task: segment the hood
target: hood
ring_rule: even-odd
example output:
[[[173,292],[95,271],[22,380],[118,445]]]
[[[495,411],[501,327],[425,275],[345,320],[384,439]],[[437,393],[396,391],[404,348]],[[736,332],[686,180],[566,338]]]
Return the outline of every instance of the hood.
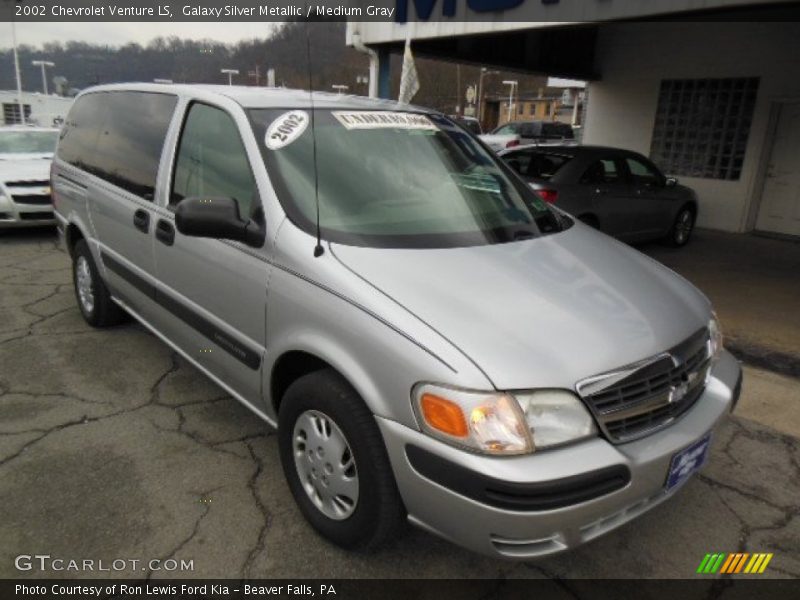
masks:
[[[332,252],[344,265],[422,320],[466,354],[499,389],[522,389],[538,387],[574,388],[577,381],[654,355],[679,343],[706,324],[710,313],[709,302],[699,291],[678,275],[633,249],[579,223],[564,232],[531,240],[487,246],[449,249],[382,249],[332,245]]]
[[[5,183],[11,181],[40,180],[49,180],[50,176],[50,169],[51,161],[50,157],[36,158],[31,158],[32,155],[12,155],[6,154],[0,156],[0,183]],[[12,159],[8,157],[17,157]]]

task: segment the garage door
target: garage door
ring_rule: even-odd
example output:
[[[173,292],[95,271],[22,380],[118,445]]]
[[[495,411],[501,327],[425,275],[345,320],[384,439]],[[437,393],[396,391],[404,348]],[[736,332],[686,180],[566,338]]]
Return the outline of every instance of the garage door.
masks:
[[[782,104],[768,165],[756,227],[759,230],[800,236],[800,103]]]

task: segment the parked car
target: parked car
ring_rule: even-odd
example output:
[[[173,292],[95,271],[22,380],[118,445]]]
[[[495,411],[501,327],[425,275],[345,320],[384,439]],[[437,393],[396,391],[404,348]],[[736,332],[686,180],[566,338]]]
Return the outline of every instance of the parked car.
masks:
[[[515,121],[499,126],[489,134],[480,135],[480,138],[495,152],[515,146],[533,144],[545,144],[562,143],[567,140],[574,140],[574,132],[570,125],[555,121]]]
[[[59,129],[17,126],[0,126],[0,229],[15,227],[55,225],[50,190],[50,167],[58,136]]]
[[[704,462],[714,431],[736,404],[742,378],[738,362],[722,347],[719,326],[707,298],[677,274],[546,204],[495,155],[441,114],[416,107],[358,98],[280,89],[139,84],[102,86],[81,93],[69,115],[54,163],[53,184],[60,230],[72,261],[77,302],[85,321],[96,328],[115,324],[126,311],[278,431],[277,442],[287,483],[303,515],[322,536],[346,548],[375,548],[394,538],[405,520],[487,555],[521,559],[558,552],[598,537],[671,497]]]
[[[454,120],[475,135],[482,135],[482,129],[480,123],[478,119],[473,117],[457,115],[450,115],[450,118]]]
[[[675,246],[684,246],[690,239],[698,213],[697,196],[693,190],[678,183],[677,179],[665,176],[649,159],[636,152],[599,146],[552,146],[547,148],[523,147],[501,152],[502,159],[525,179],[542,199],[554,204],[588,224],[615,237],[629,242],[662,239]]]

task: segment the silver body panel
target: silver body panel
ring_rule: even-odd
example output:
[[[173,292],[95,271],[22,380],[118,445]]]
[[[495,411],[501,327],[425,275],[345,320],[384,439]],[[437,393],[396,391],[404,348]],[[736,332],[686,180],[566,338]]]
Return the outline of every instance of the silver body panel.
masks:
[[[247,107],[308,107],[308,93],[221,86],[142,85],[104,86],[100,90],[140,90],[174,94],[179,98],[162,153],[154,201],[140,199],[56,158],[53,179],[59,228],[68,237],[81,234],[87,241],[114,299],[167,343],[268,422],[276,424],[276,399],[270,396],[276,365],[288,352],[306,352],[328,363],[348,380],[375,415],[386,444],[400,491],[412,521],[474,550],[498,556],[516,556],[492,543],[491,536],[533,538],[561,536],[536,551],[518,551],[516,557],[559,551],[591,538],[575,530],[658,495],[672,454],[712,429],[730,407],[739,368],[728,354],[719,361],[701,400],[673,425],[642,440],[617,446],[600,437],[567,447],[515,458],[482,457],[447,445],[421,433],[409,397],[415,384],[426,381],[478,390],[548,388],[571,388],[587,378],[659,354],[707,324],[711,308],[703,295],[680,277],[634,250],[578,223],[563,233],[508,244],[444,250],[390,250],[327,244],[323,256],[313,257],[314,238],[290,222],[277,198],[243,110]],[[194,99],[221,108],[236,121],[255,177],[266,222],[266,240],[261,249],[223,240],[192,238],[176,233],[175,243],[168,246],[132,225],[136,210],[148,212],[151,224],[175,221],[167,201],[173,162],[186,107]],[[513,482],[554,479],[608,465],[626,464],[633,478],[626,488],[596,500],[553,511],[521,514],[493,509],[445,489],[413,471],[403,454],[406,443],[415,443],[468,468]],[[319,108],[396,109],[397,104],[316,93],[314,103]]]

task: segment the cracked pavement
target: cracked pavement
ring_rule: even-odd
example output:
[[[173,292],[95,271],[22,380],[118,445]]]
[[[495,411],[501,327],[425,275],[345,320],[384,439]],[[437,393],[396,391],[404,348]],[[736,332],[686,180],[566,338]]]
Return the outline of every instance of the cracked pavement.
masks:
[[[326,543],[307,526],[293,502],[281,472],[275,436],[268,426],[204,377],[141,326],[132,322],[109,330],[94,330],[83,322],[73,297],[69,258],[57,248],[54,232],[29,230],[0,236],[0,577],[59,577],[64,572],[16,571],[13,559],[20,554],[44,554],[67,559],[193,559],[194,571],[179,573],[120,571],[103,576],[134,577],[186,576],[197,577],[446,577],[450,578],[691,577],[705,552],[775,552],[766,575],[800,578],[800,380],[748,367],[740,409],[717,434],[708,466],[671,500],[620,529],[570,553],[530,563],[505,562],[475,555],[411,527],[393,547],[372,555],[349,554]]]

